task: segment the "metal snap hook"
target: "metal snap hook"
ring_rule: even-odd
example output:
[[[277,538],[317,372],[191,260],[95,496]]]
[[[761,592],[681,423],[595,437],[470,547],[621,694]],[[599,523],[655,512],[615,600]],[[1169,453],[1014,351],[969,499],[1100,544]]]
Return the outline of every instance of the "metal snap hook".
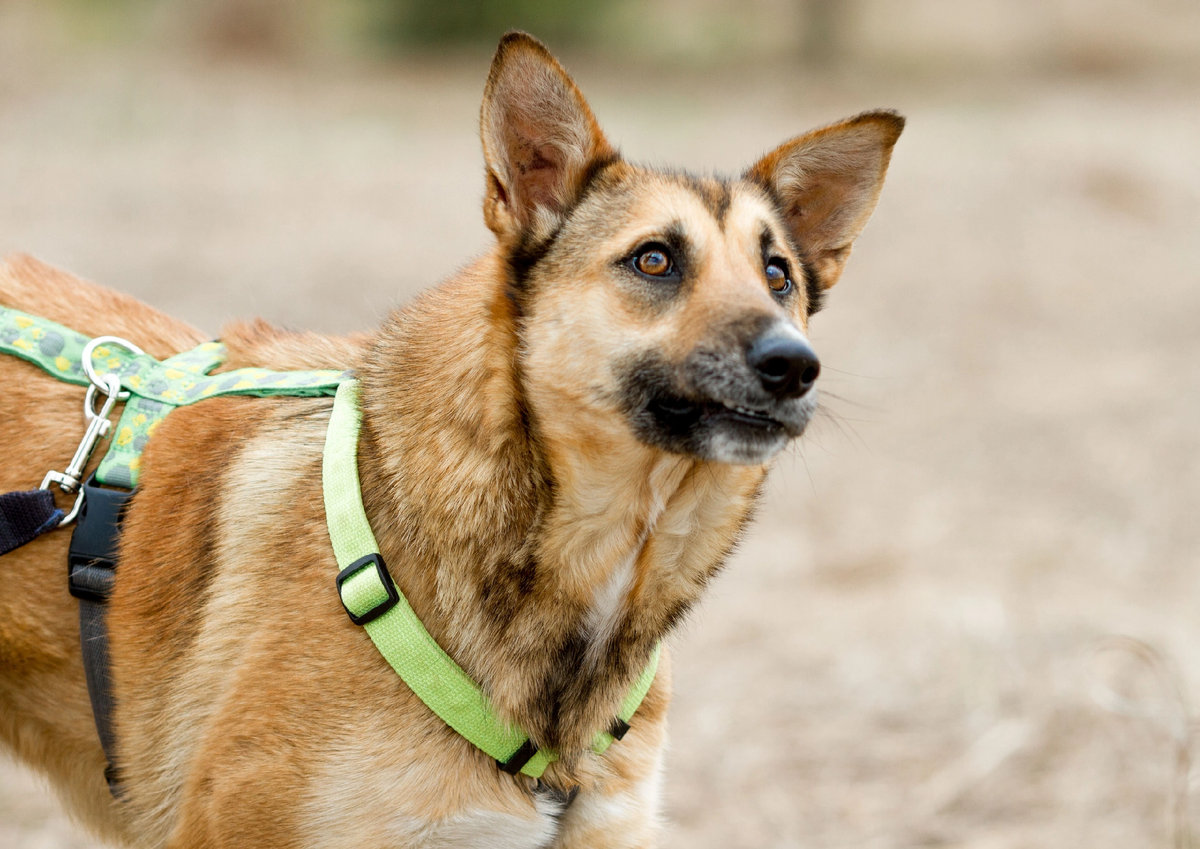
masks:
[[[65,472],[48,471],[39,488],[48,489],[51,483],[57,483],[63,492],[70,493],[79,488],[87,463],[98,441],[108,436],[113,426],[109,418],[121,395],[119,379],[114,373],[97,376],[97,383],[88,387],[85,397],[84,412],[87,429]],[[74,521],[83,505],[84,491],[80,488],[74,505],[58,525],[62,527]],[[97,387],[105,394],[105,400],[99,412],[94,411]]]
[[[85,422],[90,424],[94,420],[102,420],[103,424],[99,425],[101,438],[107,436],[110,425],[109,416],[116,403],[123,398],[128,398],[130,393],[126,392],[121,393],[119,378],[113,373],[109,373],[102,376],[99,384],[90,385],[87,389],[85,396],[84,412]],[[95,410],[95,401],[97,389],[104,393],[105,399],[98,414]]]

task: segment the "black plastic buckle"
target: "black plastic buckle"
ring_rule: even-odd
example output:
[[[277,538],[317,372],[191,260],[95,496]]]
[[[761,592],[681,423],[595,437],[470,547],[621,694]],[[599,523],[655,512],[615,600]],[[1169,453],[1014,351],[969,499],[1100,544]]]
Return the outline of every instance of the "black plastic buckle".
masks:
[[[608,732],[616,741],[621,741],[628,732],[631,727],[626,721],[618,717],[614,721]]]
[[[537,746],[533,744],[532,739],[526,739],[522,746],[506,761],[497,760],[497,764],[503,772],[512,775],[517,775],[521,770],[539,751]]]
[[[94,473],[82,486],[83,504],[74,529],[68,553],[68,586],[70,594],[78,599],[100,603],[106,602],[114,586],[123,513],[133,491],[105,488],[96,483]]]
[[[399,600],[399,593],[381,556],[377,553],[372,553],[355,561],[338,574],[336,583],[339,599],[353,623],[357,625],[364,625],[382,616],[395,606]],[[357,616],[346,606],[341,593],[342,585],[352,576],[370,564],[375,566],[379,578],[387,594],[387,598],[375,607]]]

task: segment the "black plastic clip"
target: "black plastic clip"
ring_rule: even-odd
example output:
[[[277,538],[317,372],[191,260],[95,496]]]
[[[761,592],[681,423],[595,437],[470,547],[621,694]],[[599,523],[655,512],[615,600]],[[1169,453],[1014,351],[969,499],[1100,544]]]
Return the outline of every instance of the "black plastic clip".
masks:
[[[100,486],[92,475],[82,486],[83,504],[71,540],[68,557],[68,586],[70,594],[75,598],[100,603],[106,602],[114,587],[121,522],[125,508],[133,492],[126,490],[112,489]]]
[[[344,608],[354,624],[364,625],[382,616],[399,602],[399,593],[381,556],[377,553],[372,553],[356,560],[338,574],[336,581],[337,591]],[[345,604],[341,590],[345,581],[369,565],[374,565],[379,579],[385,590],[387,597],[377,605],[361,615],[354,614]]]
[[[631,726],[619,717],[614,720],[608,732],[616,741],[621,741],[631,728]]]

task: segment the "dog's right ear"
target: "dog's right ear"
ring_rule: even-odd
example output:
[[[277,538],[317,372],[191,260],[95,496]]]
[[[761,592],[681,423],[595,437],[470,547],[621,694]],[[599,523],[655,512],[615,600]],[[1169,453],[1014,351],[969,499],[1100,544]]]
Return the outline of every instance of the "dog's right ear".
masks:
[[[615,158],[616,154],[601,132],[593,114],[574,82],[540,41],[523,32],[509,32],[501,40],[488,77],[481,112],[481,136],[487,171],[487,186],[484,208],[485,223],[503,241],[510,241],[529,229],[551,231],[560,215],[573,202],[593,164]]]

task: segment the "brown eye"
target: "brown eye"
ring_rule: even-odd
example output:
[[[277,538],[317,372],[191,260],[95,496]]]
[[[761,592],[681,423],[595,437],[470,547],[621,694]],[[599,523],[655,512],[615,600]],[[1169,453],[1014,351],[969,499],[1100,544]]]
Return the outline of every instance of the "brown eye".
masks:
[[[665,276],[672,271],[673,265],[670,257],[663,248],[653,247],[643,251],[636,256],[634,263],[638,271],[649,276]]]
[[[787,271],[780,261],[776,260],[769,263],[765,269],[768,285],[771,290],[777,294],[784,294],[790,290],[792,283],[788,276]]]

